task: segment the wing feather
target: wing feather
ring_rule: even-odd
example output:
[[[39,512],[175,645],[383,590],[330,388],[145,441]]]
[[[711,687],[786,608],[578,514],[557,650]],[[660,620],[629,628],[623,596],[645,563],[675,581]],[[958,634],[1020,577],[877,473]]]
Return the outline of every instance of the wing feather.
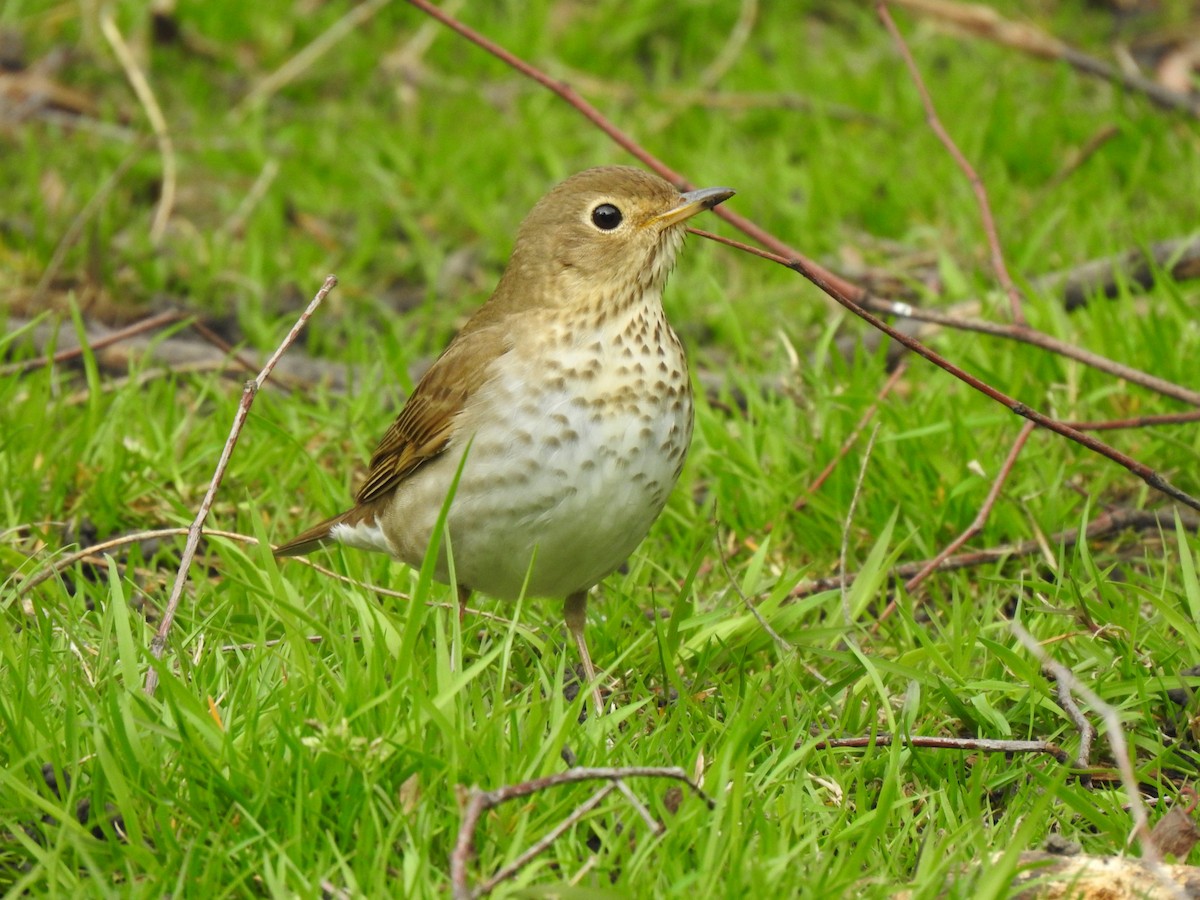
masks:
[[[509,349],[509,345],[494,327],[461,332],[419,382],[403,408],[372,454],[366,479],[355,498],[358,505],[369,504],[392,490],[423,464],[436,457],[446,449],[453,435],[455,421],[473,394],[491,378],[492,362]]]

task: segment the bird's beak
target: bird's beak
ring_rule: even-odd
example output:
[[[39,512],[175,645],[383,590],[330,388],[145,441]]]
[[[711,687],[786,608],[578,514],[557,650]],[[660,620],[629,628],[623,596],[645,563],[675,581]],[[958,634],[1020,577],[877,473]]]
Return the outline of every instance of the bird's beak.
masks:
[[[703,211],[711,209],[734,195],[735,191],[729,188],[717,187],[690,191],[681,194],[679,205],[653,218],[650,222],[665,228],[682,222]]]

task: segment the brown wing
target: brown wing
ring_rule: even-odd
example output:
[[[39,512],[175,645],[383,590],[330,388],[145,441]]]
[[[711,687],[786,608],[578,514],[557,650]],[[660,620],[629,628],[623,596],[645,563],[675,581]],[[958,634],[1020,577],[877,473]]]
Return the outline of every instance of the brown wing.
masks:
[[[451,438],[454,419],[474,392],[488,380],[491,362],[507,351],[512,345],[502,337],[499,329],[473,318],[419,382],[406,404],[372,455],[368,475],[356,498],[356,506],[310,528],[274,550],[275,556],[296,556],[306,554],[328,543],[332,526],[374,520],[387,493],[421,465],[444,451]]]
[[[406,404],[373,453],[367,477],[355,498],[358,505],[368,504],[386,494],[421,465],[445,450],[451,438],[453,422],[470,397],[489,378],[491,362],[508,350],[509,346],[494,327],[460,333],[419,382]]]

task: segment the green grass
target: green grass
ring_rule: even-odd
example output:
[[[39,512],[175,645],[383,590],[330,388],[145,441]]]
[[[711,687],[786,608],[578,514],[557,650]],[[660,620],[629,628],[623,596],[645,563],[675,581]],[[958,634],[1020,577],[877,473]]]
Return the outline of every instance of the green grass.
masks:
[[[183,540],[148,542],[78,566],[22,595],[21,580],[82,543],[191,521],[230,428],[243,373],[165,372],[143,359],[121,380],[91,359],[0,377],[0,609],[0,887],[11,894],[191,896],[445,895],[465,788],[492,788],[560,771],[565,747],[584,765],[680,766],[700,779],[716,808],[653,780],[631,784],[668,830],[656,839],[616,793],[500,892],[581,896],[883,895],[1005,897],[1018,853],[1059,831],[1095,854],[1122,853],[1131,824],[1118,783],[1082,784],[1053,759],[905,749],[818,750],[821,738],[888,732],[1052,740],[1074,754],[1079,739],[1037,663],[1008,632],[1013,615],[1122,716],[1141,780],[1168,795],[1199,774],[1193,709],[1165,696],[1200,659],[1196,535],[1185,528],[1110,537],[931,579],[876,631],[892,564],[931,556],[971,521],[1021,424],[1012,415],[918,360],[877,414],[878,433],[864,469],[866,434],[801,512],[792,506],[846,438],[886,376],[879,354],[841,360],[834,339],[863,332],[790,272],[693,238],[665,301],[694,365],[722,386],[699,409],[690,462],[665,514],[627,567],[594,592],[588,625],[593,659],[617,681],[616,713],[579,724],[583,698],[563,699],[574,660],[556,602],[478,603],[509,622],[454,614],[449,590],[385,559],[345,550],[319,560],[353,577],[413,594],[409,603],[336,581],[256,546],[214,538],[203,544],[162,664],[148,655]],[[176,10],[185,44],[153,44],[139,3],[119,3],[116,20],[144,63],[179,153],[179,195],[162,248],[148,238],[162,167],[153,143],[33,120],[0,125],[0,292],[9,361],[37,356],[16,323],[33,315],[71,332],[87,317],[135,318],[167,304],[202,312],[252,352],[273,349],[328,271],[342,282],[300,341],[305,352],[352,365],[354,390],[264,391],[257,399],[208,524],[276,542],[347,502],[362,462],[410,387],[409,366],[439,350],[497,280],[521,216],[554,181],[582,167],[627,160],[564,105],[445,31],[437,31],[414,76],[397,56],[426,20],[403,3],[388,6],[260,107],[238,108],[247,91],[346,13],[346,5],[184,3]],[[732,206],[832,267],[860,261],[908,279],[936,271],[948,301],[994,289],[971,192],[923,124],[918,99],[879,23],[857,4],[765,4],[721,91],[795,93],[814,108],[722,108],[672,102],[719,53],[738,15],[738,4],[540,1],[466,5],[464,19],[524,57],[578,79],[605,112],[694,182],[737,187]],[[1073,72],[948,34],[898,14],[947,126],[986,180],[1012,270],[1021,279],[1194,230],[1200,211],[1197,126]],[[1053,436],[1033,435],[976,547],[1049,537],[1117,507],[1162,508],[1164,501],[1125,471]],[[1196,388],[1196,287],[1167,280],[1146,296],[1125,293],[1068,316],[1052,296],[1031,296],[1025,311],[1037,328]],[[936,348],[1006,392],[1067,420],[1172,412],[1177,405],[1040,351],[975,335],[943,333]],[[0,26],[23,36],[28,60],[71,47],[57,80],[91,97],[98,119],[146,136],[146,120],[90,9],[34,2],[3,7]],[[483,819],[470,872],[481,878],[510,861],[590,795],[574,785],[506,805]],[[1111,442],[1199,494],[1196,427],[1110,433]],[[1009,11],[1104,54],[1114,25],[1091,5],[1035,3]],[[41,299],[31,297],[64,234],[132,152]],[[788,601],[797,584],[836,573],[845,533],[849,569],[866,571],[844,602],[837,592]],[[278,172],[239,229],[225,227],[266,166]],[[719,561],[719,544],[737,585],[795,650],[782,651],[754,619]],[[1071,156],[1108,125],[1118,134],[1062,179]],[[1184,11],[1168,3],[1162,19],[1134,21],[1140,30],[1179,20]],[[153,700],[140,688],[151,664],[162,678]],[[48,762],[65,788],[56,797],[42,777]],[[1106,772],[1113,762],[1102,738],[1093,759]]]

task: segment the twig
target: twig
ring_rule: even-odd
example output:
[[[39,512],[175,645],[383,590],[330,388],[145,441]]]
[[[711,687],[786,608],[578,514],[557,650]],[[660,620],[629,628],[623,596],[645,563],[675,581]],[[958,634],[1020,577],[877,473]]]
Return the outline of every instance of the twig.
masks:
[[[280,165],[278,158],[271,157],[265,163],[262,169],[251,186],[234,211],[220,227],[220,231],[232,235],[241,235],[243,229],[247,220],[253,211],[261,201],[279,173]]]
[[[176,190],[177,165],[173,146],[166,120],[146,77],[117,27],[113,15],[113,4],[104,4],[99,12],[99,24],[102,32],[112,48],[149,120],[157,141],[162,162],[162,185],[149,236],[153,244],[160,245],[172,211]]]
[[[959,738],[939,736],[905,735],[894,736],[886,732],[870,736],[826,739],[814,744],[814,749],[819,750],[846,748],[867,748],[877,746],[889,746],[896,740],[909,747],[997,753],[1043,753],[1053,757],[1062,764],[1069,764],[1069,758],[1066,752],[1050,742],[1042,740],[1004,740],[973,738]],[[796,741],[795,748],[802,747],[804,740]]]
[[[911,592],[948,558],[968,541],[980,532],[987,521],[1003,486],[1006,482],[1024,446],[1035,427],[1032,422],[1026,422],[1014,442],[973,522],[915,575],[907,581],[904,587],[907,592]]]
[[[968,527],[931,559],[903,585],[905,592],[910,594],[960,548],[980,532],[986,523],[1003,487],[1006,482],[1019,455],[1035,426],[1030,421],[1023,425],[975,518]],[[891,616],[897,607],[898,601],[893,597],[872,626],[872,634],[877,633],[883,622]]]
[[[1152,415],[1122,419],[1090,422],[1084,421],[1067,423],[1072,427],[1082,431],[1118,430],[1166,425],[1188,424],[1193,422],[1200,421],[1200,410],[1193,410],[1188,412],[1171,414]]]
[[[724,572],[729,582],[765,633],[772,638],[783,652],[789,653],[795,649],[789,642],[776,632],[758,609],[756,604],[745,593],[735,578],[723,551],[720,530],[720,522],[716,521],[714,512],[714,542],[716,551]]]
[[[739,16],[720,50],[699,76],[696,83],[699,90],[707,90],[713,88],[724,76],[740,56],[752,31],[758,12],[758,0],[741,0]]]
[[[234,361],[244,370],[251,373],[255,373],[259,370],[255,363],[243,355],[231,344],[200,320],[196,319],[191,323],[192,327],[202,338],[222,352],[228,358]],[[286,393],[293,391],[289,380],[277,373],[272,382],[277,385]]]
[[[467,888],[464,895],[455,884],[454,895],[456,899],[462,896],[473,898],[488,895],[501,883],[516,876],[528,863],[545,851],[560,837],[580,821],[620,785],[624,785],[623,780],[609,783],[600,788],[586,801],[575,808],[571,813],[511,862],[498,870],[489,878],[474,889]]]
[[[1010,624],[1010,629],[1019,642],[1038,659],[1043,668],[1051,672],[1057,682],[1085,699],[1105,720],[1106,736],[1127,796],[1133,821],[1133,832],[1140,844],[1143,858],[1161,874],[1161,856],[1151,836],[1146,809],[1141,797],[1121,722],[1116,710],[1078,680],[1070,670],[1052,658],[1015,618]],[[1169,880],[1164,880],[1164,885],[1170,886]]]
[[[1064,61],[1079,71],[1105,79],[1129,90],[1142,94],[1161,107],[1200,117],[1200,101],[1167,88],[1157,82],[1133,73],[1125,72],[1113,65],[1069,46],[1060,40],[1024,23],[1019,24],[1005,19],[989,7],[943,0],[891,0],[912,11],[933,16],[977,37],[981,37],[1039,58]]]
[[[309,68],[334,46],[356,28],[367,21],[391,1],[389,0],[366,0],[352,8],[315,39],[271,74],[257,83],[234,109],[234,115],[241,116],[250,107],[264,101]]]
[[[89,353],[138,335],[161,328],[188,318],[188,314],[176,311],[166,311],[151,316],[78,346],[65,349],[54,354],[7,365],[0,367],[0,377],[29,372],[35,369],[72,360],[83,355],[86,349]]]
[[[19,598],[67,568],[89,557],[103,553],[116,548],[143,541],[185,535],[189,532],[187,528],[174,527],[163,529],[149,530],[121,536],[94,544],[55,560],[53,564],[25,578],[18,586],[16,596]],[[258,540],[236,533],[210,530],[207,534],[256,543]]]
[[[426,21],[414,33],[407,35],[404,43],[395,53],[391,54],[388,63],[388,68],[406,73],[415,78],[419,69],[421,58],[426,54],[439,32],[438,22]],[[444,12],[454,16],[467,0],[446,0],[443,6]]]
[[[1011,314],[1014,324],[1023,325],[1025,320],[1021,305],[1021,298],[1008,272],[986,189],[974,168],[952,139],[942,124],[934,106],[933,101],[908,46],[895,23],[884,0],[876,3],[876,11],[894,41],[909,72],[920,97],[925,113],[926,122],[966,177],[976,197],[991,258],[992,267],[1009,301]]]
[[[568,85],[555,79],[464,24],[427,0],[406,0],[411,4],[530,79],[546,88],[569,104],[598,129],[636,159],[668,181],[682,189],[693,188],[692,183],[649,152],[613,123]],[[752,239],[779,254],[802,261],[809,270],[818,274],[824,282],[835,285],[844,295],[858,297],[864,293],[861,289],[803,256],[796,250],[748,219],[722,205],[711,211]]]
[[[642,819],[649,829],[652,835],[659,836],[665,832],[666,828],[662,823],[656,820],[645,805],[622,778],[611,783],[626,799]]]
[[[869,296],[859,303],[863,308],[876,312],[940,325],[958,330],[985,334],[1025,343],[1082,363],[1090,367],[1193,406],[1200,406],[1200,393],[1076,346],[1026,325],[1013,325],[966,318]]]
[[[1131,290],[1149,290],[1155,286],[1160,269],[1179,281],[1200,278],[1200,236],[1193,235],[1154,242],[1144,249],[1139,248],[1100,258],[1089,260],[1066,269],[1033,277],[1030,281],[1032,293],[1056,295],[1068,313],[1084,307],[1094,296],[1117,297],[1124,286]],[[955,303],[932,314],[909,306],[904,314],[914,320],[942,324],[950,328],[962,328],[961,322],[978,315],[984,305],[978,298],[972,298]],[[870,351],[886,338],[878,332],[853,340],[854,348],[860,343]],[[993,324],[989,330],[974,329],[998,337],[1013,338],[1013,325]],[[877,311],[889,311],[885,301],[869,296],[859,296],[860,304]],[[918,330],[902,329],[921,339],[937,330],[932,325]],[[902,355],[903,347],[891,347],[889,351],[889,359]],[[846,339],[840,339],[837,346],[848,356]],[[1026,334],[1040,333],[1027,328]],[[894,314],[902,315],[899,305]],[[1090,359],[1079,359],[1090,365]]]
[[[1078,769],[1085,770],[1090,764],[1091,750],[1096,734],[1095,728],[1079,708],[1072,695],[1070,683],[1059,678],[1056,669],[1046,669],[1046,673],[1056,682],[1056,696],[1058,703],[1078,730],[1080,737],[1079,750],[1073,765]]]
[[[332,274],[327,279],[255,379],[246,384],[231,430],[221,454],[208,489],[188,533],[176,579],[157,631],[150,645],[151,656],[161,660],[190,569],[191,563],[203,532],[203,526],[256,395],[270,374],[278,360],[296,338],[316,309],[338,282]],[[157,669],[153,665],[148,668],[144,689],[149,696],[154,694],[158,681]]]
[[[469,859],[473,853],[475,833],[480,819],[485,812],[506,802],[562,785],[592,780],[602,780],[614,782],[636,777],[665,778],[683,782],[712,809],[716,803],[679,767],[652,767],[584,768],[576,767],[549,776],[509,785],[490,791],[473,788],[466,803],[456,842],[450,857],[451,886],[455,900],[469,900],[483,892],[483,888],[475,890],[470,887],[466,867]],[[553,842],[539,841],[538,853]],[[534,856],[527,853],[522,856],[522,865]],[[567,824],[567,828],[581,817],[571,813],[575,818]],[[488,891],[496,885],[489,881]]]
[[[1117,509],[1103,514],[1090,522],[1081,537],[1089,542],[1128,529],[1163,529],[1163,520],[1159,517],[1166,514],[1169,528],[1171,510],[1156,510]],[[947,572],[1039,553],[1043,551],[1043,543],[1036,538],[1018,543],[950,556],[937,567],[937,571]],[[793,599],[802,599],[822,592],[839,589],[845,579],[853,583],[858,573],[841,578],[837,576],[813,580],[797,586],[789,596]],[[889,574],[889,579],[893,581],[910,578],[926,566],[927,561],[916,561],[896,566]],[[1074,546],[1080,539],[1079,528],[1070,528],[1049,536],[1049,543],[1066,548]],[[1185,511],[1180,511],[1185,527],[1195,530],[1200,529],[1200,519]]]
[[[1007,408],[1012,412],[1064,437],[1122,466],[1154,489],[1196,510],[1200,510],[1200,500],[1176,487],[1163,476],[1135,459],[1096,439],[1044,414],[995,388],[946,359],[915,339],[897,330],[861,306],[799,258],[789,258],[736,241],[695,229],[698,234],[785,266],[800,274],[861,319],[974,389]]]
[[[1107,143],[1121,134],[1120,128],[1112,123],[1104,125],[1084,143],[1082,147],[1070,153],[1067,162],[1049,180],[1042,188],[1043,192],[1047,192],[1058,187],[1079,169]]]
[[[907,371],[907,361],[902,361],[895,368],[876,396],[851,431],[835,455],[802,494],[793,504],[793,509],[799,511],[806,506],[810,498],[827,480],[857,440],[862,430],[875,415],[879,406]]]

